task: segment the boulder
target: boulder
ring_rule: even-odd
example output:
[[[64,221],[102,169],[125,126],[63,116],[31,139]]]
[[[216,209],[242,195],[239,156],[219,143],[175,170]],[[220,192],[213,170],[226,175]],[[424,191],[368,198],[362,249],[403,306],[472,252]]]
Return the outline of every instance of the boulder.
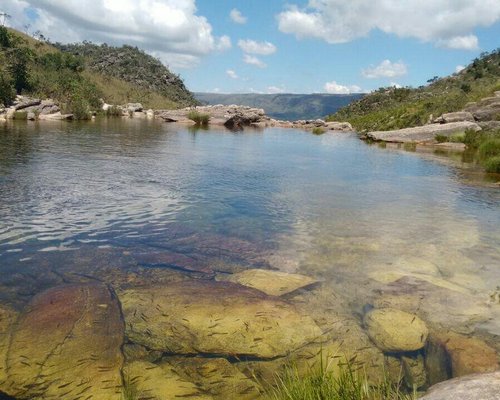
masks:
[[[401,129],[390,131],[380,131],[370,132],[366,134],[367,138],[377,141],[394,142],[399,143],[418,142],[416,143],[430,142],[434,142],[436,134],[437,135],[451,136],[455,134],[462,133],[469,128],[475,131],[482,130],[475,122],[463,121],[461,122],[455,122],[444,124],[431,124],[418,127]]]
[[[38,116],[38,119],[41,120],[71,120],[74,118],[73,114],[61,114],[61,112],[57,112],[53,114],[42,114]]]
[[[471,112],[464,111],[460,111],[458,112],[446,113],[437,118],[432,122],[437,123],[443,124],[447,123],[458,122],[467,121],[474,122],[474,117]]]
[[[404,375],[404,381],[406,385],[410,390],[417,389],[421,389],[427,386],[427,374],[426,369],[424,363],[424,357],[420,354],[413,356],[402,356],[401,359]]]
[[[492,97],[484,98],[477,102],[466,106],[464,110],[471,113],[476,121],[497,121],[500,117],[500,98],[496,96]]]
[[[424,322],[417,316],[397,309],[389,308],[383,308],[381,309],[374,309],[365,314],[364,321],[369,336],[379,349],[385,352],[401,352],[414,351],[423,348],[426,342],[428,334],[428,330]]]
[[[224,278],[224,280],[236,283],[259,290],[269,295],[278,296],[288,294],[300,288],[311,286],[319,281],[312,278],[302,275],[283,272],[259,269],[250,269],[229,276]]]
[[[347,122],[328,122],[324,125],[327,130],[329,130],[345,132],[353,132],[354,130],[351,124]]]
[[[168,359],[168,363],[174,367],[176,372],[183,378],[192,382],[216,398],[225,399],[238,398],[236,399],[247,400],[259,398],[263,390],[258,384],[244,374],[233,364],[226,359],[222,358],[188,357],[174,357]]]
[[[125,105],[127,106],[122,107],[127,111],[133,113],[137,112],[141,112],[143,111],[143,107],[141,103],[129,103]]]
[[[165,364],[158,365],[143,361],[136,361],[126,364],[123,369],[123,373],[126,387],[127,398],[142,400],[176,400],[180,398],[188,398],[194,400],[211,400],[212,397],[204,394],[192,383],[181,378],[169,364]]]
[[[19,111],[29,107],[41,105],[41,100],[39,99],[34,99],[22,96],[18,96],[18,97],[14,103],[14,107],[15,111]]]
[[[500,400],[500,371],[491,373],[471,375],[446,381],[433,386],[420,400]]]
[[[130,341],[143,345],[149,348],[175,354],[197,354],[201,353],[233,356],[240,355],[268,358],[282,356],[320,336],[322,332],[310,317],[299,314],[293,306],[277,298],[268,296],[257,290],[228,282],[193,281],[176,283],[169,285],[125,290],[119,294],[126,323],[126,334]]]
[[[36,296],[19,318],[12,331],[6,362],[7,378],[0,390],[19,399],[42,398],[46,400],[69,398],[121,399],[122,381],[121,377],[122,359],[121,349],[124,329],[120,315],[120,307],[116,298],[104,284],[92,283],[93,284],[70,285],[53,288]]]

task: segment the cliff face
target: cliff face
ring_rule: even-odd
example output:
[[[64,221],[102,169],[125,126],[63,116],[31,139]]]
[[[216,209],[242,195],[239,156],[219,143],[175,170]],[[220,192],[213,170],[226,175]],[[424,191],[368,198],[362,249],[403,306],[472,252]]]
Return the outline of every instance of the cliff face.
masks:
[[[88,70],[93,71],[105,76],[110,76],[127,82],[138,88],[155,92],[180,105],[187,106],[197,104],[193,94],[188,90],[179,76],[173,73],[157,59],[147,54],[143,51],[135,47],[129,46],[115,47],[104,44],[98,45],[87,42],[66,45],[58,44],[54,45],[63,52],[83,57]]]

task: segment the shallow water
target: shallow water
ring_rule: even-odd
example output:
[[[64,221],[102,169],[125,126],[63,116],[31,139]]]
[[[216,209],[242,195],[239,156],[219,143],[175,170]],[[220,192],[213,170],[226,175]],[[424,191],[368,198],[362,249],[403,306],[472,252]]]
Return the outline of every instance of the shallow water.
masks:
[[[405,301],[390,299],[389,304],[404,309],[413,308],[429,325],[469,335],[478,335],[499,352],[500,346],[499,306],[491,295],[500,284],[500,188],[488,184],[493,179],[476,172],[474,179],[441,156],[423,157],[417,153],[366,145],[353,135],[329,134],[318,136],[295,130],[270,129],[234,132],[218,129],[195,131],[179,126],[150,121],[99,120],[91,123],[0,124],[0,301],[20,311],[35,295],[53,286],[96,279],[119,290],[136,285],[188,279],[209,279],[250,268],[264,268],[304,274],[323,281],[319,287],[289,295],[287,299],[313,318],[325,332],[333,315],[345,314],[358,321],[366,305],[378,305],[400,277],[431,285],[425,292],[430,304],[415,304],[412,292]]]

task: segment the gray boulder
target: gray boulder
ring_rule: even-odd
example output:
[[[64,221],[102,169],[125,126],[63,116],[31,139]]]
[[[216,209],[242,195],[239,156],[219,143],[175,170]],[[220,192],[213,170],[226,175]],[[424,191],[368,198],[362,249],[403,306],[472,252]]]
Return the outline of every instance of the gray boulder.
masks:
[[[440,383],[430,388],[429,392],[420,400],[500,400],[500,371],[491,373],[485,374],[476,374],[454,379]]]
[[[461,111],[459,112],[446,113],[437,118],[432,122],[437,123],[442,123],[440,124],[447,123],[458,122],[467,121],[474,122],[474,117],[471,112]]]

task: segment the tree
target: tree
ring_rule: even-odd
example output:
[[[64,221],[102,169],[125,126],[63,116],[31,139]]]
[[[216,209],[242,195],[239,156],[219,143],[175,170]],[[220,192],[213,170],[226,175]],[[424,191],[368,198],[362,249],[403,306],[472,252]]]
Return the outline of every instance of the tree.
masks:
[[[0,22],[2,27],[4,27],[6,23],[6,19],[7,20],[11,18],[11,15],[10,15],[5,12],[0,12],[0,14],[1,22]]]

